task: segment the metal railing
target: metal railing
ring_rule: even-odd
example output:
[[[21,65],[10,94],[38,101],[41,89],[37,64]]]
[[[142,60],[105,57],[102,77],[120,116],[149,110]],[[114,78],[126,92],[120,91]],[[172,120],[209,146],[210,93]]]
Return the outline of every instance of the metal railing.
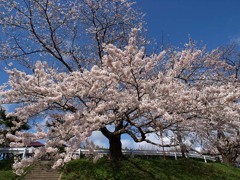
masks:
[[[10,154],[17,155],[21,155],[21,158],[24,159],[25,159],[27,154],[31,154],[33,152],[33,148],[31,147],[15,148],[10,148],[6,147],[4,148],[0,148],[0,154]]]
[[[136,155],[147,156],[161,156],[174,157],[176,161],[179,158],[177,157],[182,157],[182,153],[181,152],[165,151],[165,152],[158,150],[122,150],[122,152],[124,155],[128,155],[132,156]],[[203,159],[205,163],[208,160],[213,161],[222,160],[222,157],[218,155],[203,155],[198,153],[192,152],[188,153],[187,153],[184,155],[188,158],[192,158]],[[80,156],[83,155],[90,154],[92,153],[88,151],[90,150],[84,149],[79,149],[74,153]],[[105,149],[101,150],[94,150],[95,155],[96,154],[103,155],[107,155],[109,154],[109,150]]]
[[[122,152],[124,155],[128,155],[132,156],[136,155],[147,156],[163,156],[174,157],[176,161],[179,158],[177,157],[182,157],[182,153],[180,152],[165,151],[165,152],[158,150],[127,150],[123,149]],[[12,153],[10,154],[21,156],[22,159],[24,159],[28,156],[26,155],[31,155],[33,152],[33,147],[25,147],[21,148],[0,148],[0,154],[8,153]],[[216,161],[217,159],[221,161],[223,157],[219,156],[209,155],[204,155],[192,152],[186,153],[186,155],[187,158],[192,158],[203,159],[206,164],[207,162],[207,160],[212,161]],[[79,157],[82,155],[88,155],[92,154],[103,155],[107,155],[109,154],[109,150],[105,149],[103,149],[91,151],[87,149],[77,149],[74,154],[78,155]]]

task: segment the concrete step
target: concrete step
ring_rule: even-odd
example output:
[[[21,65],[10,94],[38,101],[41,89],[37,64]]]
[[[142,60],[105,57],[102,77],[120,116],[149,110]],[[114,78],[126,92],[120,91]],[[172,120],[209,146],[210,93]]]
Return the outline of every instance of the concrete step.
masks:
[[[25,175],[24,179],[27,180],[58,180],[60,174],[57,170],[51,169],[51,162],[49,161],[41,161],[34,165],[33,165],[32,169]]]
[[[37,175],[38,177],[42,176],[40,177],[45,176],[58,176],[60,174],[34,174],[30,173],[32,174],[28,174],[28,176],[36,176]]]
[[[61,173],[34,173],[30,172],[26,174],[30,176],[31,174],[31,176],[33,175],[36,176],[34,175],[41,176],[48,176],[46,175],[51,176],[57,176]]]
[[[26,176],[25,179],[29,179],[27,180],[32,179],[33,179],[37,178],[45,180],[52,179],[58,179],[59,176]]]
[[[23,178],[26,180],[28,180],[35,179],[33,180],[37,179],[46,180],[53,179],[58,180],[59,176],[60,175],[53,175],[55,176],[51,175],[40,175],[42,176],[38,175],[28,175],[30,176],[27,175]]]
[[[34,176],[26,176],[25,179],[29,179],[27,180],[32,179],[33,179],[37,178],[45,180],[52,179],[58,179],[59,176],[36,176],[38,177]]]
[[[55,170],[51,171],[51,169],[47,170],[48,171],[44,170],[38,170],[40,169],[36,170],[38,169],[35,169],[31,170],[31,172],[38,173],[50,173],[50,172],[54,173],[59,172]]]
[[[27,178],[24,180],[58,180],[58,178],[47,177],[45,178],[38,178],[35,177],[31,178]]]

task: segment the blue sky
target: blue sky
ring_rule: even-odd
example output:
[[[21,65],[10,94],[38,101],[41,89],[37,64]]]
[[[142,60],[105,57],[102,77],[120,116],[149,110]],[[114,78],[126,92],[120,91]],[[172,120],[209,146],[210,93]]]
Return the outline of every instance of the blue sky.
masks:
[[[203,41],[203,44],[207,44],[209,49],[213,49],[219,46],[224,45],[234,40],[240,41],[240,0],[137,0],[137,6],[141,8],[146,15],[145,20],[147,23],[148,30],[150,35],[159,40],[161,40],[162,33],[164,34],[164,38],[166,43],[170,38],[170,42],[175,45],[180,45],[180,43],[187,43],[189,34],[195,41],[199,42]]]
[[[189,34],[193,40],[195,40],[202,44],[207,44],[208,50],[214,49],[221,45],[225,45],[233,41],[238,41],[240,44],[240,0],[137,0],[137,6],[146,14],[145,19],[147,26],[149,36],[154,38],[159,42],[161,42],[163,32],[164,42],[173,44],[177,46],[180,46],[188,41]],[[93,134],[93,138],[98,145],[107,145],[106,139],[97,132]],[[3,69],[5,65],[4,63],[0,63],[0,85],[7,81],[7,77]],[[123,147],[130,146],[135,148],[139,147],[139,145],[133,144],[133,141],[126,136],[123,137]],[[148,145],[144,143],[140,145],[140,146],[144,147]]]
[[[194,40],[204,45],[206,44],[209,50],[216,48],[219,46],[228,44],[232,41],[236,41],[240,42],[240,0],[137,0],[137,6],[146,14],[145,19],[147,26],[149,36],[154,38],[160,43],[163,35],[165,44],[169,42],[177,46],[180,46],[188,41],[189,34]],[[0,63],[0,84],[7,81],[6,73],[3,70],[5,63]]]

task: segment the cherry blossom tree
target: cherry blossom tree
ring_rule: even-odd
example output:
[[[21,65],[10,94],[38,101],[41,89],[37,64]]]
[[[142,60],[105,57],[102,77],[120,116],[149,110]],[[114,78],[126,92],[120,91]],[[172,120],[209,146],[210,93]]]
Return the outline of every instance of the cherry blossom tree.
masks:
[[[171,142],[164,145],[153,142],[148,138],[150,133],[158,133],[163,136],[170,131],[181,146],[181,131],[189,134],[192,133],[216,149],[224,156],[226,142],[234,144],[232,153],[237,149],[239,122],[239,80],[225,75],[225,70],[230,67],[220,59],[220,53],[216,50],[211,52],[193,47],[191,43],[186,49],[169,52],[168,50],[163,51],[158,54],[146,55],[144,47],[138,45],[145,41],[137,34],[141,31],[142,21],[139,14],[132,9],[132,3],[125,0],[101,0],[95,1],[87,0],[69,1],[63,4],[61,0],[47,0],[39,1],[35,0],[9,1],[2,0],[0,4],[0,23],[7,34],[6,42],[2,44],[1,56],[6,59],[15,59],[32,69],[32,74],[16,69],[7,70],[9,77],[8,83],[0,91],[0,104],[15,104],[16,108],[14,112],[8,114],[9,117],[16,116],[20,118],[20,122],[15,122],[16,129],[36,116],[41,117],[48,116],[46,124],[38,125],[36,132],[21,132],[17,131],[15,135],[8,132],[7,137],[13,141],[10,146],[24,146],[30,141],[43,139],[47,142],[44,147],[34,150],[33,156],[15,163],[14,168],[19,175],[25,167],[47,154],[54,160],[54,168],[61,166],[75,157],[74,153],[91,135],[93,131],[100,130],[109,141],[110,158],[117,161],[122,158],[121,134],[128,134],[136,142],[145,141],[160,146],[172,146]],[[113,126],[113,130],[107,129],[108,125]],[[62,146],[66,146],[65,151],[60,151]]]
[[[193,135],[193,143],[190,145],[202,142],[205,146],[204,150],[212,154],[221,154],[225,163],[233,164],[239,154],[239,110],[239,81],[236,77],[237,67],[225,61],[222,61],[222,51],[215,50],[210,53],[206,52],[205,47],[201,50],[197,49],[191,41],[181,53],[178,51],[171,51],[170,56],[169,64],[167,67],[175,69],[176,63],[182,63],[176,76],[178,78],[184,83],[190,86],[195,86],[202,93],[195,97],[198,102],[199,107],[206,107],[196,111],[189,117],[185,117],[194,121],[188,121],[189,125],[187,127],[178,123],[178,128],[174,129],[179,135],[179,128],[181,133],[185,133],[188,140],[192,138],[189,134]],[[179,139],[183,138],[178,135]],[[182,145],[183,149],[186,147]],[[179,142],[181,147],[181,141]]]
[[[240,156],[240,146],[239,131],[240,131],[239,127],[240,123],[239,106],[239,88],[240,90],[239,83],[240,83],[239,78],[239,59],[237,49],[237,44],[232,44],[226,47],[219,47],[220,55],[220,61],[226,64],[221,70],[218,74],[218,77],[221,77],[221,84],[230,84],[234,88],[225,93],[226,98],[223,102],[218,102],[219,106],[221,104],[218,108],[219,115],[213,118],[215,123],[210,124],[211,129],[209,129],[208,134],[207,142],[212,145],[212,152],[218,152],[222,157],[224,162],[228,164],[234,165],[238,156]],[[231,103],[229,105],[229,98]],[[218,84],[220,83],[218,80]]]
[[[239,48],[239,44],[235,43],[231,43],[233,44],[230,44],[225,47],[220,47],[221,55],[221,60],[227,63],[231,68],[226,69],[225,71],[226,71],[228,76],[232,76],[236,78],[237,79],[239,79],[240,75],[240,57]]]
[[[234,126],[239,129],[239,106],[236,102],[239,97],[239,82],[219,83],[205,83],[212,81],[213,75],[205,79],[204,83],[187,84],[177,77],[185,66],[197,58],[204,59],[210,59],[215,62],[219,56],[213,52],[202,56],[199,49],[197,56],[194,52],[181,51],[181,57],[169,71],[155,73],[155,69],[166,56],[164,51],[157,55],[146,56],[143,48],[138,48],[136,40],[137,29],[133,29],[128,45],[122,50],[111,44],[105,46],[106,55],[103,56],[101,66],[94,65],[90,70],[67,72],[60,73],[55,69],[48,67],[48,63],[37,62],[33,74],[29,74],[15,69],[7,71],[10,77],[7,87],[1,91],[1,104],[19,104],[15,111],[8,116],[19,116],[23,120],[16,124],[17,128],[34,116],[46,113],[49,117],[45,128],[39,125],[36,133],[22,132],[17,132],[16,135],[8,134],[8,138],[15,141],[11,146],[23,146],[30,140],[46,139],[45,147],[35,150],[34,156],[16,163],[14,167],[18,173],[22,173],[22,168],[29,165],[47,153],[55,160],[54,168],[60,166],[74,158],[74,151],[91,135],[92,131],[100,130],[109,141],[110,157],[115,160],[121,159],[121,134],[129,134],[135,142],[146,141],[156,145],[148,138],[148,134],[171,130],[180,126],[203,137],[210,130],[214,134],[215,128],[220,126],[224,130]],[[66,145],[65,152],[59,152],[59,147]],[[115,129],[111,132],[106,125],[114,125]],[[231,120],[226,123],[225,118]]]
[[[95,64],[101,65],[104,52],[103,50],[105,45],[111,43],[118,47],[124,47],[128,42],[128,36],[132,27],[141,27],[144,23],[142,19],[143,13],[136,11],[133,7],[134,3],[129,1],[121,0],[97,0],[99,1],[83,0],[64,2],[60,0],[46,0],[42,1],[32,0],[12,0],[10,1],[0,1],[0,21],[1,29],[4,33],[1,44],[1,58],[4,60],[16,60],[21,64],[33,70],[37,61],[48,61],[48,66],[54,67],[57,72],[70,72],[79,71],[83,72],[85,68],[90,68]],[[144,42],[139,35],[138,42],[143,44]]]
[[[111,44],[106,46],[107,55],[103,56],[103,63],[102,67],[94,66],[89,72],[86,68],[83,72],[77,71],[69,73],[59,73],[55,70],[47,66],[46,63],[37,62],[33,75],[14,69],[8,71],[10,78],[8,85],[11,89],[2,90],[1,95],[1,103],[14,103],[19,105],[15,112],[9,114],[9,116],[16,116],[20,117],[22,121],[16,124],[16,128],[27,122],[32,117],[44,113],[50,114],[50,118],[47,122],[47,131],[39,126],[36,133],[17,132],[16,135],[9,134],[8,138],[16,141],[11,146],[23,146],[30,140],[46,139],[46,145],[41,150],[37,150],[32,158],[24,160],[14,167],[20,171],[22,167],[28,165],[33,161],[47,153],[53,153],[52,157],[57,159],[55,166],[59,166],[70,160],[74,152],[86,138],[90,136],[92,131],[99,130],[109,139],[111,157],[116,160],[120,159],[122,155],[121,150],[121,134],[127,133],[137,142],[145,141],[150,142],[147,138],[147,134],[151,133],[156,131],[154,126],[165,128],[174,123],[175,119],[170,115],[166,109],[177,108],[178,101],[174,104],[174,99],[179,99],[174,95],[181,96],[177,91],[181,90],[183,94],[185,90],[183,85],[172,78],[172,72],[168,75],[160,74],[154,78],[151,76],[151,72],[160,60],[164,58],[164,52],[150,57],[144,57],[144,48],[139,49],[135,44],[134,36],[129,39],[129,45],[122,50]],[[58,154],[58,146],[67,145],[66,152]],[[107,129],[105,125],[114,125],[116,129],[112,132]]]

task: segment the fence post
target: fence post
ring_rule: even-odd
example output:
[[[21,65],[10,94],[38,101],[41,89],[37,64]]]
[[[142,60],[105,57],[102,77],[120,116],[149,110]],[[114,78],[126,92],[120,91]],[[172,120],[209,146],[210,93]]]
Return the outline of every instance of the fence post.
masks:
[[[134,156],[134,154],[133,150],[130,150],[130,155],[133,159]]]
[[[207,163],[206,157],[204,156],[203,155],[204,159],[204,162]]]
[[[175,160],[177,160],[177,156],[176,152],[174,152]]]
[[[79,158],[81,158],[81,148],[78,149]]]
[[[222,164],[223,162],[223,160],[221,155],[219,155],[219,159]]]
[[[27,148],[24,148],[23,155],[22,154],[22,159],[25,159],[26,157],[26,152]]]

